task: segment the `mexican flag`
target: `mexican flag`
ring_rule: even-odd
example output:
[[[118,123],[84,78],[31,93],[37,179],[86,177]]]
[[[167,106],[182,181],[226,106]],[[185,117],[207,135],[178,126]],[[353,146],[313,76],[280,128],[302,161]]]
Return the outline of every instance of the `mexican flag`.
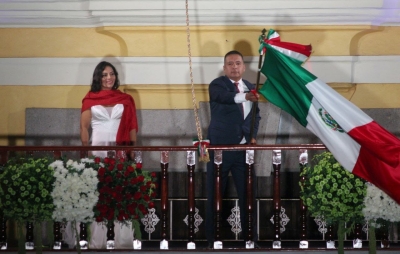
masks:
[[[400,204],[400,165],[399,161],[400,151],[400,140],[377,123],[360,109],[300,65],[311,55],[311,46],[281,42],[279,36],[274,30],[270,30],[266,38],[261,41],[260,51],[264,52],[265,56],[261,72],[267,77],[267,81],[259,91],[267,100],[290,114],[302,125],[308,129],[319,138],[342,166],[354,174],[372,183],[386,193]]]

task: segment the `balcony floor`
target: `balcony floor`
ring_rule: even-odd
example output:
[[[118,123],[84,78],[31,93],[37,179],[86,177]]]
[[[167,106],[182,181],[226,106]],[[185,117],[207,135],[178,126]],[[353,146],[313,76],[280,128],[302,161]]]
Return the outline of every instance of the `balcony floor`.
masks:
[[[325,241],[309,241],[309,249],[298,249],[298,241],[282,241],[282,249],[272,249],[272,241],[259,241],[258,244],[261,248],[249,250],[244,248],[244,243],[241,241],[229,241],[223,242],[225,249],[219,250],[208,249],[206,241],[200,241],[196,242],[196,250],[187,250],[186,247],[187,243],[184,241],[169,241],[169,250],[159,250],[159,241],[143,241],[141,250],[124,249],[106,250],[92,249],[82,250],[82,253],[99,254],[122,253],[132,252],[148,254],[177,253],[192,253],[196,252],[207,253],[212,253],[229,254],[233,252],[238,253],[255,253],[266,252],[270,254],[292,253],[311,254],[336,254],[338,249],[325,249]],[[353,254],[369,254],[368,241],[363,241],[363,248],[359,249],[352,249],[352,241],[345,241],[345,252]],[[390,243],[390,249],[380,249],[380,242],[377,242],[377,253],[382,254],[400,253],[400,243]],[[44,247],[43,253],[50,254],[63,254],[78,253],[75,249],[64,248],[60,250],[52,250]],[[10,249],[0,251],[0,254],[13,254],[19,251],[15,248],[8,248]],[[27,253],[37,253],[33,250],[31,251],[27,251]]]

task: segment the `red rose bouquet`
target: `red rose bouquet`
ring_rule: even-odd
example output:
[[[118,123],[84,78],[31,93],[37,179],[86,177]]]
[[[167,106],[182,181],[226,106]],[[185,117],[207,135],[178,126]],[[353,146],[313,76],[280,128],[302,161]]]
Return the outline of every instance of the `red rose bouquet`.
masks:
[[[94,208],[95,220],[99,222],[117,221],[123,223],[130,221],[136,221],[148,213],[148,208],[154,208],[153,200],[156,196],[156,174],[153,172],[151,173],[142,169],[142,163],[135,164],[130,161],[120,160],[112,158],[95,158],[95,162],[103,165],[98,170],[98,174],[99,182],[98,186],[99,198],[98,202]]]

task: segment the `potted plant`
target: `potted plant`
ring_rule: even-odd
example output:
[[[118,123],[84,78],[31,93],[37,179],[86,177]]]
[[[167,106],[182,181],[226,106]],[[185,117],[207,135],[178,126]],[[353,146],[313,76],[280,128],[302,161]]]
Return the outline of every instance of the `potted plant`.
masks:
[[[300,196],[307,208],[309,213],[314,217],[321,216],[326,220],[328,225],[338,224],[338,235],[339,245],[338,252],[343,253],[344,236],[346,232],[345,223],[348,225],[347,230],[354,228],[355,223],[363,220],[362,208],[364,207],[364,199],[366,192],[366,188],[364,180],[354,175],[343,168],[337,161],[330,152],[324,152],[313,156],[314,166],[305,167],[301,175],[306,177],[303,185],[300,185],[301,189]]]
[[[42,221],[51,221],[54,207],[51,194],[54,182],[53,169],[48,165],[53,161],[48,158],[17,157],[9,160],[0,172],[0,208],[3,212],[4,218],[16,221],[18,226],[18,246],[19,252],[25,253],[25,249],[33,249],[33,233],[29,240],[25,242],[25,236],[22,232],[27,222],[29,231],[33,228],[35,231],[36,252],[42,252],[41,225]]]
[[[97,169],[103,166],[100,162],[93,159],[84,158],[79,161],[70,160],[66,161],[58,160],[50,164],[50,166],[54,171],[55,182],[54,183],[54,188],[51,194],[53,199],[55,208],[52,216],[55,221],[64,223],[69,222],[72,227],[72,230],[75,234],[78,253],[80,253],[82,247],[86,248],[85,244],[81,244],[81,240],[77,228],[77,224],[81,223],[85,223],[93,221],[94,215],[93,209],[98,200],[98,196],[99,194],[97,190],[98,181],[97,174]]]
[[[102,160],[103,166],[98,169],[98,173],[99,185],[98,183],[99,199],[94,209],[96,223],[104,223],[108,230],[113,230],[113,226],[115,221],[122,224],[129,225],[133,227],[136,239],[141,239],[141,234],[139,220],[145,216],[148,212],[147,208],[154,208],[153,200],[156,196],[156,173],[142,170],[142,164],[122,159],[104,158]]]
[[[362,211],[365,217],[368,222],[369,228],[369,244],[370,253],[376,253],[376,245],[375,228],[380,228],[387,233],[387,227],[390,222],[400,222],[400,205],[385,193],[371,183],[367,183],[367,191],[364,200],[365,207]],[[382,248],[388,248],[388,239],[382,239],[381,244]]]

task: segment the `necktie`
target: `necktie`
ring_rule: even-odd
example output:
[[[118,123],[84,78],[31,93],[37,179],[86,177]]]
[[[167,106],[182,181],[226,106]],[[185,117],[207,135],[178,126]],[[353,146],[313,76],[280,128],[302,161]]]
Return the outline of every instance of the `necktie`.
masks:
[[[244,117],[244,112],[243,103],[239,103],[241,104],[239,105],[242,115],[243,119]],[[238,82],[234,82],[234,84],[236,88],[237,93],[240,93],[239,86],[238,88],[239,84]]]

